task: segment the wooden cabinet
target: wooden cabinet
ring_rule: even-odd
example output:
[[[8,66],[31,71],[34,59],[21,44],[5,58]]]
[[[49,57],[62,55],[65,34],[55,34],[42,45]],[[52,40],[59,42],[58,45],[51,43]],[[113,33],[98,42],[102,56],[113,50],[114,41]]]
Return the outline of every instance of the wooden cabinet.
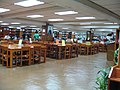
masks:
[[[116,50],[119,46],[120,34],[120,29],[117,29],[116,32],[116,37],[115,44],[115,48]]]
[[[91,31],[87,31],[86,34],[86,41],[88,41],[92,42],[93,37],[93,33]]]
[[[119,54],[118,57],[118,65],[112,67],[110,72],[109,75],[108,79],[109,77],[108,82],[108,90],[120,90],[120,49],[119,50],[118,53]],[[118,45],[119,43],[119,49],[120,48],[120,43],[119,41]]]
[[[111,43],[107,45],[107,60],[109,61],[113,61],[114,59],[115,46],[115,43]]]
[[[3,31],[1,27],[0,28],[0,38],[3,37]]]
[[[108,90],[120,90],[120,68],[117,66],[113,66],[115,67],[112,67],[109,75],[108,86]]]
[[[14,28],[4,27],[0,27],[0,37],[3,38],[4,38],[4,36],[9,34],[11,37],[15,35],[16,31],[16,29]]]
[[[53,41],[55,39],[53,38],[53,30],[51,30],[52,31],[48,30],[48,25],[44,25],[42,26],[41,39],[42,41]],[[50,31],[50,32],[49,31]]]

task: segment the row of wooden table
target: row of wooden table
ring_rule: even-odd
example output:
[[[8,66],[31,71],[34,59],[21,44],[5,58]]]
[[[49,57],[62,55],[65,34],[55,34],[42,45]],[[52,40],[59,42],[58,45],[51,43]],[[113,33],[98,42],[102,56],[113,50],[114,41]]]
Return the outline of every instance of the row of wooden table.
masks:
[[[85,43],[81,44],[67,44],[64,46],[63,46],[60,44],[58,45],[54,43],[44,43],[42,44],[38,42],[35,42],[35,44],[24,44],[21,46],[20,47],[17,43],[16,45],[14,40],[14,42],[9,42],[9,43],[5,41],[4,40],[0,46],[0,57],[3,58],[3,54],[2,50],[4,46],[5,47],[8,49],[9,53],[9,60],[10,58],[9,63],[8,61],[10,67],[13,67],[13,53],[17,51],[21,51],[23,47],[26,48],[24,47],[29,47],[30,49],[30,53],[31,51],[30,55],[27,55],[30,57],[29,64],[30,66],[33,58],[31,53],[33,53],[34,47],[39,46],[40,46],[41,50],[41,55],[43,58],[43,62],[46,62],[46,56],[51,58],[60,59],[68,59],[76,57],[78,57],[78,54],[88,55],[95,54],[103,50],[104,52],[106,48],[105,49],[105,45],[98,43],[89,45],[83,44]],[[17,42],[18,44],[18,41]]]
[[[5,49],[9,51],[7,51],[8,53],[5,57],[7,61],[6,60],[7,63],[6,64],[7,68],[9,66],[11,69],[13,66],[13,64],[14,52],[18,52],[17,51],[21,52],[23,48],[30,48],[30,52],[31,53],[27,54],[29,58],[30,58],[28,62],[29,62],[29,65],[31,65],[32,58],[35,58],[33,57],[32,57],[32,53],[35,53],[33,52],[32,52],[36,46],[40,46],[41,47],[40,51],[41,49],[40,57],[43,57],[43,60],[40,60],[40,61],[45,63],[46,61],[46,46],[42,46],[38,44],[25,44],[21,46],[20,46],[16,44],[10,44],[12,45],[8,44],[1,44],[0,47],[0,55],[2,62],[4,60],[3,56],[4,58],[4,50],[3,52],[4,48],[7,48]],[[21,58],[21,55],[20,56]],[[3,65],[3,62],[2,63]]]
[[[46,44],[47,48],[47,57],[58,59],[69,59],[74,57],[78,57],[78,44],[67,44],[64,46],[60,45],[59,43],[59,45],[55,44],[51,43],[53,44]]]
[[[79,45],[79,51],[78,51],[80,55],[91,55],[95,54],[99,52],[106,52],[107,50],[106,45],[98,43],[94,43],[89,45],[87,45],[84,43],[80,44]]]

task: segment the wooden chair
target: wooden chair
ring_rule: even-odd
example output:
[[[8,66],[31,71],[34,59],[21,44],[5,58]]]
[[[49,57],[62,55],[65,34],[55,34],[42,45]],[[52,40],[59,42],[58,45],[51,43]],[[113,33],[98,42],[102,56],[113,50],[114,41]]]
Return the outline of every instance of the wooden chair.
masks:
[[[33,52],[34,59],[34,63],[41,63],[41,46],[34,46],[34,54]]]
[[[99,52],[106,52],[107,51],[106,47],[107,46],[103,44],[99,44]]]
[[[95,52],[94,45],[93,43],[90,47],[90,55],[93,55]]]
[[[43,46],[42,44],[41,49],[41,56],[42,60],[41,58],[41,63],[45,63],[46,61],[46,48],[47,50],[46,46]]]
[[[31,56],[30,55],[31,59],[31,64],[34,64],[34,47],[32,47],[34,46],[30,47],[30,54]]]
[[[58,57],[58,46],[56,45],[52,45],[50,51],[51,49],[51,57],[57,59]]]
[[[80,55],[86,55],[87,53],[87,48],[85,44],[80,44]]]
[[[64,56],[65,46],[58,45],[58,59],[64,59],[65,55]]]
[[[64,58],[66,59],[70,59],[71,57],[71,44],[66,44],[64,54]]]
[[[9,67],[8,63],[9,55],[8,51],[8,47],[2,47],[2,65],[8,67]]]
[[[74,44],[71,46],[71,57],[73,58],[78,57],[78,45]]]
[[[99,51],[99,44],[94,44],[94,52],[96,55]]]
[[[27,62],[28,65],[32,64],[31,63],[31,59],[29,58],[31,58],[30,51],[30,47],[25,46],[27,47],[22,47],[21,52],[21,61],[20,66],[23,66],[23,62]]]

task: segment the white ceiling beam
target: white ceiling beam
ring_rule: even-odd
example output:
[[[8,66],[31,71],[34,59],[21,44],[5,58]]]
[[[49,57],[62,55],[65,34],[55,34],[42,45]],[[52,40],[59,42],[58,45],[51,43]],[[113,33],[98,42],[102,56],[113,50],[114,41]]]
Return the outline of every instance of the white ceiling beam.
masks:
[[[84,4],[81,2],[80,3],[74,0],[55,0],[54,4],[55,3],[56,3],[57,1],[58,5],[65,7],[68,7],[70,9],[75,10],[79,12],[85,12],[86,14],[100,17],[104,19],[105,18],[111,21],[115,22],[120,23],[120,19],[115,17],[115,16],[112,15],[101,11],[102,10],[98,10],[97,8],[97,11],[95,6],[94,8]],[[81,0],[79,1],[83,1],[85,0]]]

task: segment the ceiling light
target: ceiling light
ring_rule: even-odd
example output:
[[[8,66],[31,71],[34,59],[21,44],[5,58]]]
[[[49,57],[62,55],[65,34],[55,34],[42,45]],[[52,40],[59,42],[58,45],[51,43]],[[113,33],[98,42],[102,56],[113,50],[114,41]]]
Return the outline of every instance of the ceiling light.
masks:
[[[61,28],[64,29],[70,29],[68,28]]]
[[[53,28],[55,30],[58,28]]]
[[[0,21],[0,23],[2,22],[4,21]]]
[[[27,27],[25,26],[19,26],[22,28]]]
[[[60,15],[65,15],[74,14],[78,14],[78,12],[72,11],[64,11],[62,12],[55,12],[55,14]]]
[[[87,25],[92,24],[90,22],[86,22],[84,23],[80,23],[80,25]]]
[[[9,26],[9,28],[16,28],[13,26]]]
[[[48,19],[48,21],[63,21],[65,19]]]
[[[113,23],[103,23],[106,24],[115,24]]]
[[[76,19],[95,19],[95,17],[76,17]]]
[[[9,23],[1,23],[1,25],[9,25]]]
[[[115,24],[119,24],[117,23],[112,23]]]
[[[0,13],[6,12],[11,10],[10,9],[0,8]]]
[[[12,22],[14,23],[10,23],[13,24],[20,24],[22,23]]]
[[[16,27],[17,29],[21,29],[21,27]]]
[[[37,0],[24,0],[26,1],[23,1],[19,2],[13,4],[16,5],[17,5],[25,7],[29,7],[41,4],[43,4],[45,3]]]
[[[38,27],[34,25],[31,25],[33,26],[29,26],[32,27]]]
[[[43,15],[30,15],[26,17],[32,18],[34,18],[45,17]]]
[[[103,23],[106,24],[119,24],[117,23]]]

